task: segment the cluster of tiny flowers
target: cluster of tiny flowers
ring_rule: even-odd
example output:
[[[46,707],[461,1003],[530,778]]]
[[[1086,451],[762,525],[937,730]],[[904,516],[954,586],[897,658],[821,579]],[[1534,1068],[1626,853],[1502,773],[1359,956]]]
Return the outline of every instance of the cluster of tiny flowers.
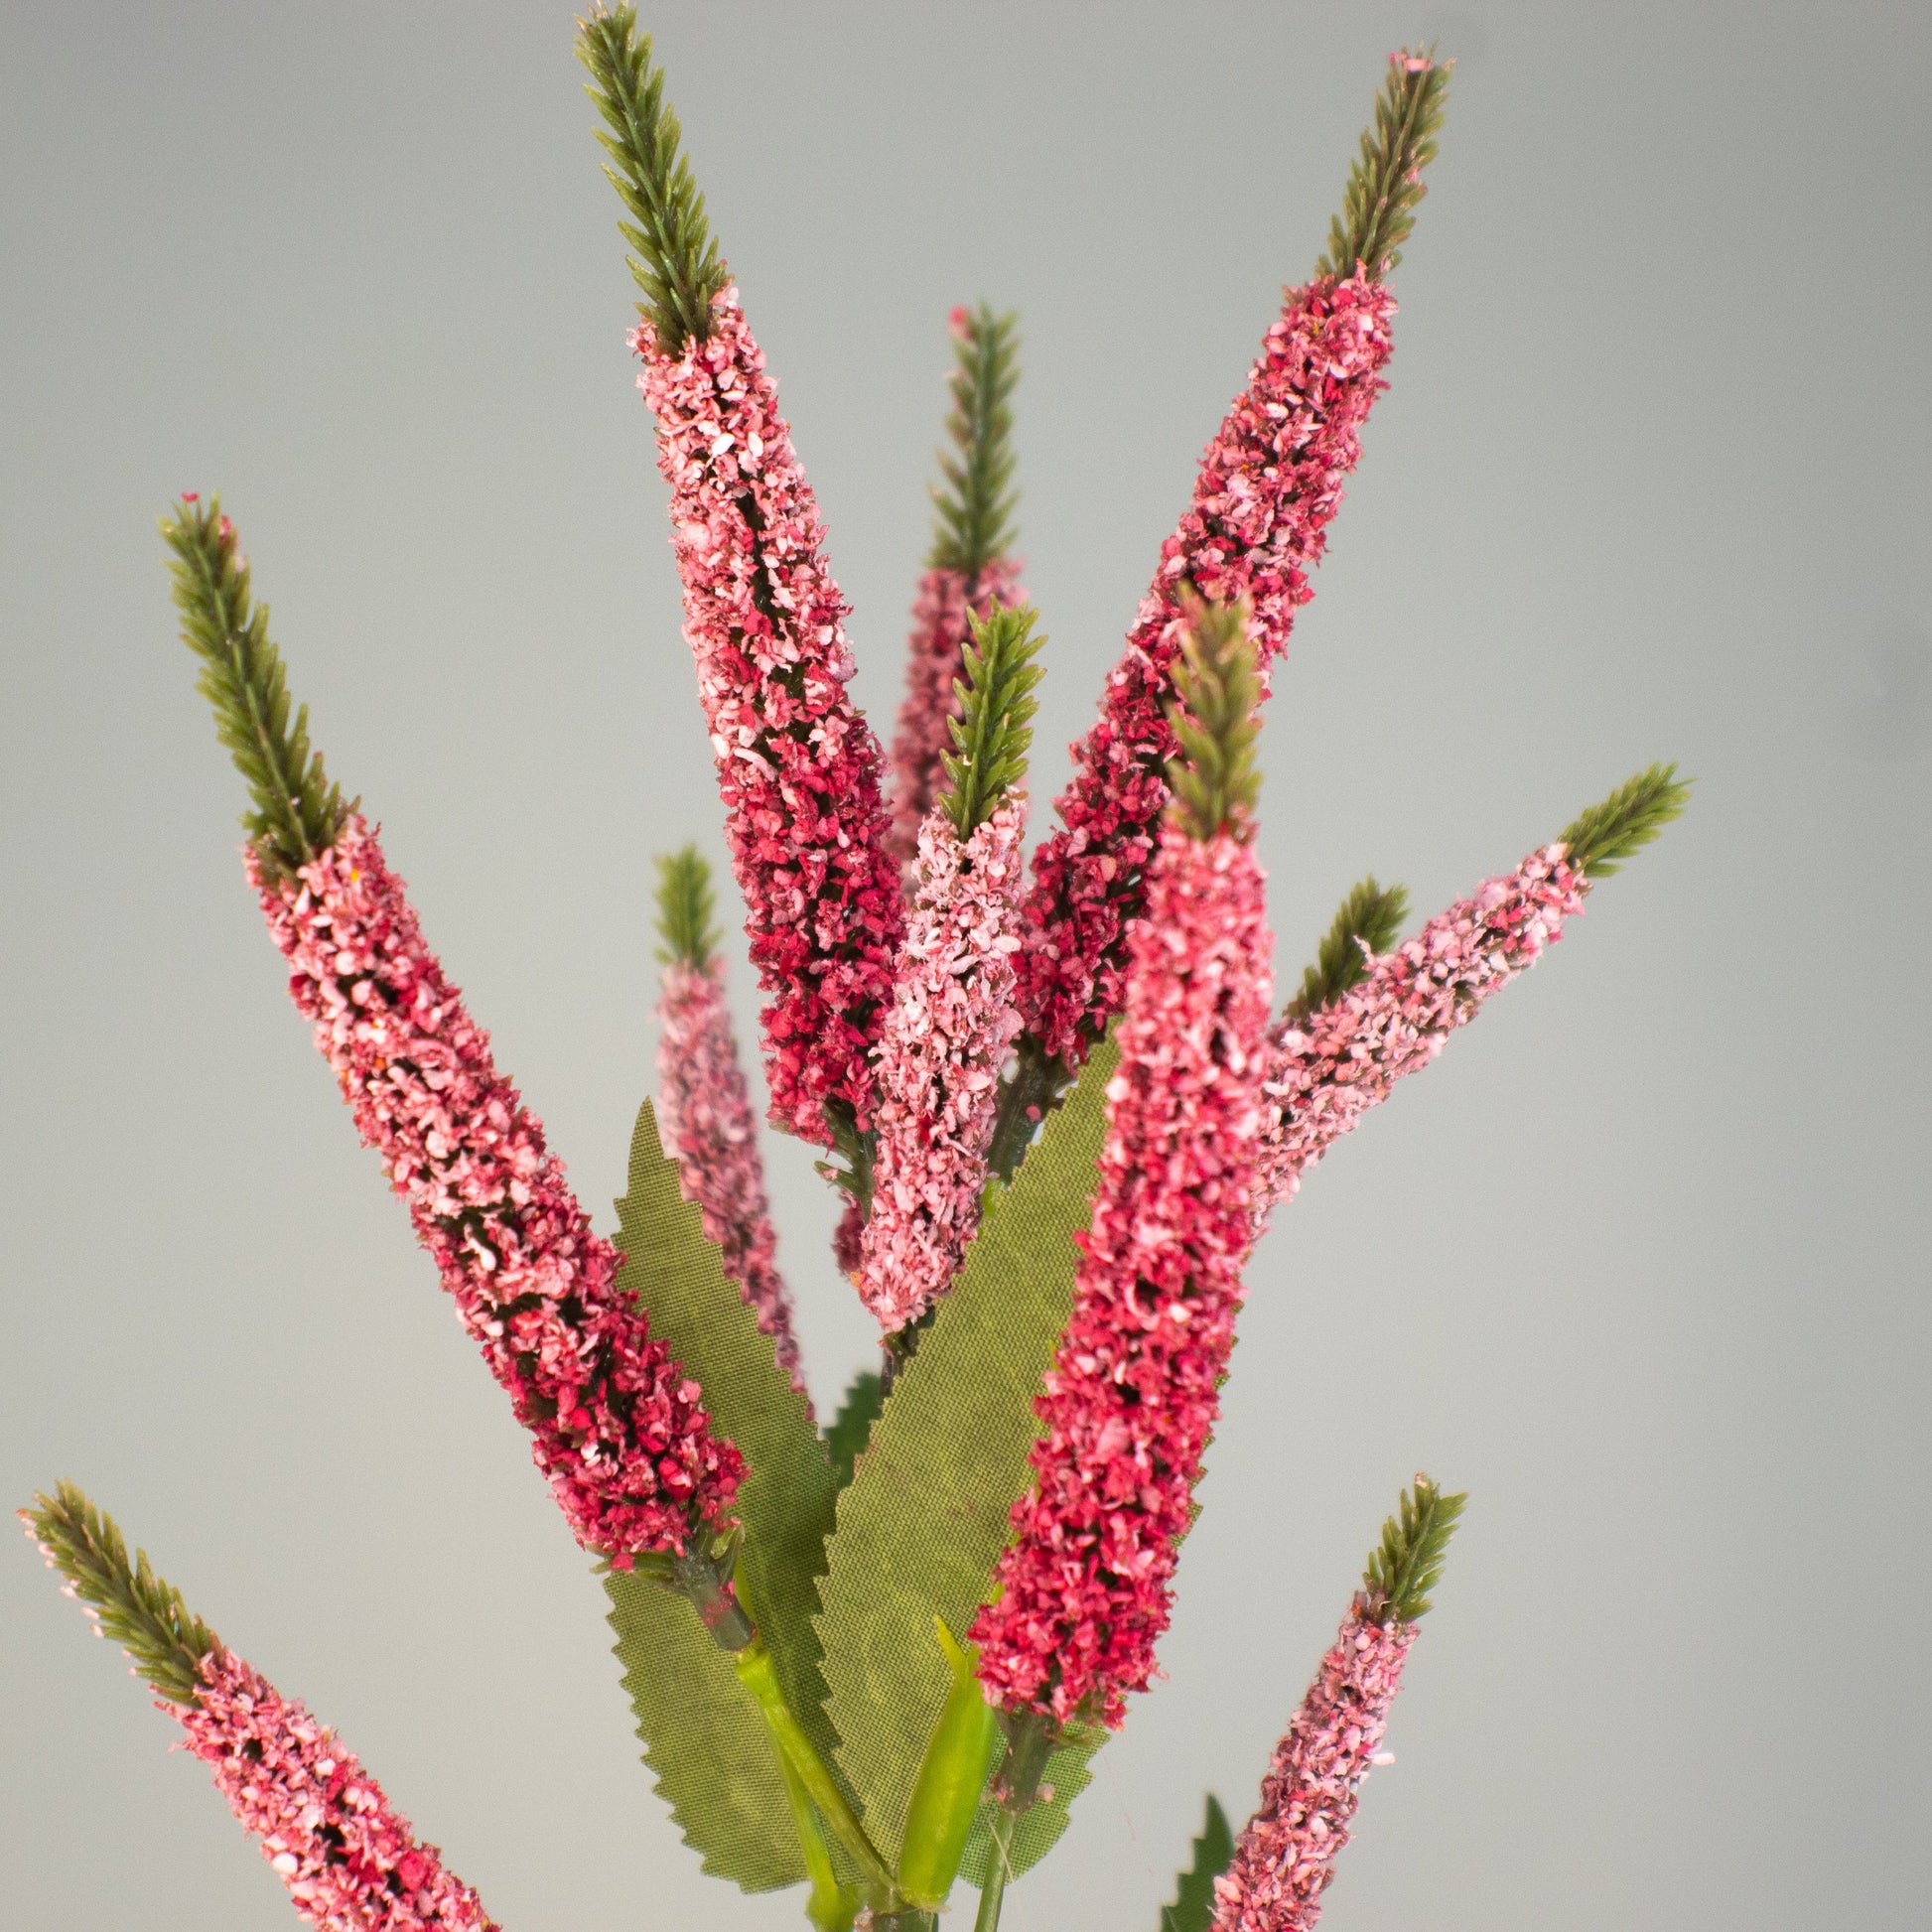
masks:
[[[983,620],[995,607],[1019,605],[1024,599],[1017,562],[996,557],[971,578],[952,569],[930,569],[920,578],[912,611],[904,695],[898,715],[892,753],[894,783],[889,849],[908,872],[916,861],[921,825],[944,783],[943,756],[953,749],[948,724],[962,714],[956,683],[963,670],[963,653],[970,636],[968,614]]]
[[[1210,1932],[1306,1932],[1318,1918],[1321,1894],[1334,1875],[1334,1861],[1347,1842],[1360,1786],[1378,1755],[1416,1623],[1374,1621],[1357,1601],[1277,1750],[1262,1787],[1260,1808],[1245,1828],[1227,1869],[1215,1882],[1216,1907]]]
[[[735,1447],[712,1436],[699,1387],[649,1334],[644,1316],[614,1286],[620,1257],[592,1230],[536,1121],[492,1061],[487,1041],[425,943],[404,890],[360,816],[350,815],[335,845],[289,882],[266,882],[252,851],[248,865],[272,937],[291,967],[290,990],[340,1080],[363,1141],[377,1150],[471,1333],[532,1438],[534,1452],[580,1542],[624,1569],[639,1550],[684,1551],[689,1537],[725,1523],[742,1465]]]
[[[1319,561],[1344,479],[1358,461],[1360,429],[1383,387],[1395,305],[1386,287],[1359,274],[1339,282],[1323,278],[1291,293],[1240,395],[1202,458],[1190,509],[1164,545],[1161,566],[1104,694],[1100,718],[1074,751],[1075,774],[1055,806],[1062,824],[1037,851],[1028,915],[1035,930],[1022,960],[1022,1009],[1029,1031],[1050,1054],[1077,1060],[1119,1008],[1127,931],[1141,911],[1144,873],[1169,795],[1165,772],[1176,743],[1166,713],[1173,698],[1172,669],[1182,631],[1180,594],[1187,585],[1209,600],[1250,602],[1263,670],[1285,650],[1296,608],[1311,597],[1306,574]]]
[[[775,1247],[748,1083],[739,1060],[720,969],[679,960],[664,966],[659,1004],[658,1102],[685,1198],[700,1205],[705,1234],[720,1247],[724,1273],[739,1287],[796,1390],[804,1389],[798,1342],[793,1332],[790,1296],[775,1264]]]
[[[1487,999],[1536,961],[1570,916],[1582,910],[1587,883],[1556,844],[1530,855],[1514,873],[1490,879],[1471,896],[1430,921],[1416,936],[1379,958],[1359,985],[1310,1016],[1302,1026],[1282,1025],[1273,1035],[1265,1090],[1268,1102],[1257,1208],[1262,1216],[1298,1189],[1301,1173],[1390,1092],[1396,1080],[1427,1065]]]
[[[475,1892],[444,1867],[436,1848],[419,1842],[350,1752],[299,1703],[286,1702],[252,1667],[229,1652],[217,1650],[203,1661],[196,1706],[160,1705],[185,1726],[190,1750],[211,1768],[217,1786],[243,1827],[257,1838],[304,1919],[335,1932],[496,1932]]]
[[[1224,832],[1200,844],[1170,823],[1150,871],[1147,914],[1134,925],[1109,1121],[1069,1322],[1036,1409],[1046,1428],[1034,1452],[1035,1486],[1013,1511],[1018,1537],[997,1572],[1002,1592],[974,1623],[982,1683],[1001,1706],[1122,1722],[1125,1691],[1146,1688],[1169,1612],[1170,1583],[1231,1348],[1253,1221],[1252,1187],[1261,1121],[1260,1074],[1271,993],[1262,874],[1250,847]]]
[[[848,609],[821,556],[822,525],[759,350],[732,288],[715,298],[711,334],[673,355],[660,353],[648,323],[637,328],[632,343],[644,365],[638,384],[656,419],[660,468],[670,484],[673,542],[704,712],[718,768],[734,869],[747,903],[749,947],[764,993],[763,1039],[773,1122],[817,1144],[831,1145],[823,1109],[839,1101],[864,1125],[870,1117],[869,1051],[887,1003],[902,917],[898,868],[887,848],[879,745],[846,692],[854,664],[843,624]]]
[[[862,1237],[859,1290],[869,1309],[889,1332],[904,1327],[949,1286],[978,1222],[1003,1061],[1019,1031],[1014,958],[1020,939],[1026,794],[1013,790],[965,842],[942,807],[930,811],[919,835],[916,894],[900,954],[893,1006],[875,1052],[879,1099],[871,1212]]]

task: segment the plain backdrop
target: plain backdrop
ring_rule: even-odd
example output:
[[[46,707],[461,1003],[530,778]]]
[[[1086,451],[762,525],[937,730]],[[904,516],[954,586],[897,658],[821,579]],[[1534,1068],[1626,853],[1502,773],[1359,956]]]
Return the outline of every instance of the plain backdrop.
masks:
[[[1011,1895],[1010,1928],[1152,1928],[1210,1788],[1239,1820],[1385,1514],[1419,1467],[1473,1496],[1325,1922],[1337,1932],[1920,1923],[1932,1794],[1927,1560],[1927,779],[1932,778],[1931,13],[1918,5],[682,4],[652,9],[697,175],[829,524],[864,703],[889,723],[949,365],[946,312],[980,297],[1019,310],[1023,551],[1050,641],[1036,796],[1053,792],[1147,576],[1273,313],[1322,241],[1385,54],[1419,35],[1459,59],[1440,163],[1398,289],[1391,387],[1281,676],[1266,736],[1265,852],[1283,980],[1362,873],[1407,883],[1420,916],[1553,836],[1577,810],[1655,758],[1700,782],[1690,816],[1311,1177],[1259,1256],[1173,1629],[1061,1849]],[[722,859],[622,262],[563,4],[305,6],[9,1],[0,40],[0,635],[4,647],[5,1500],[69,1475],[91,1489],[238,1650],[336,1725],[510,1932],[797,1924],[802,1894],[748,1900],[698,1870],[639,1763],[589,1572],[290,1007],[239,871],[237,780],[175,639],[155,516],[190,486],[224,491],[320,743],[362,793],[431,934],[607,1227],[638,1099],[651,1084],[651,855],[693,838]],[[274,1875],[25,1544],[0,1550],[0,1917],[18,1927],[244,1932],[291,1922]],[[869,1326],[827,1249],[834,1204],[794,1142],[766,1148],[798,1321],[821,1406],[869,1356]]]

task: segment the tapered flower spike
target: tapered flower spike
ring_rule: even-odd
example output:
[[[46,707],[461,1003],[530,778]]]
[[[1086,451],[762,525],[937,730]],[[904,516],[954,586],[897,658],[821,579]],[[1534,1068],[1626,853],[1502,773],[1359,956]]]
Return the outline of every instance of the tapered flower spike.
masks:
[[[649,1334],[645,1316],[615,1286],[619,1255],[591,1226],[534,1117],[492,1061],[487,1040],[425,942],[403,887],[359,812],[345,811],[328,844],[299,866],[266,832],[246,849],[246,868],[273,939],[290,965],[290,992],[336,1073],[364,1142],[376,1149],[468,1328],[531,1437],[533,1452],[581,1544],[624,1569],[641,1553],[683,1554],[728,1530],[741,1460],[733,1445],[712,1436],[699,1387]],[[189,640],[247,619],[219,596],[218,586],[245,581],[232,526],[187,503],[167,530]]]
[[[913,607],[905,689],[894,739],[891,849],[907,871],[908,892],[922,822],[943,785],[949,722],[960,714],[957,689],[972,618],[1024,602],[1018,563],[1011,556],[1014,506],[1011,395],[1018,379],[1017,320],[982,305],[976,310],[954,309],[950,321],[958,363],[951,378],[952,410],[947,427],[955,452],[941,459],[945,486],[934,491],[937,525]]]
[[[1567,828],[1564,838],[1528,856],[1514,872],[1490,880],[1426,925],[1419,934],[1376,959],[1359,982],[1310,1012],[1298,1002],[1271,1033],[1259,1211],[1262,1215],[1298,1190],[1302,1173],[1405,1076],[1431,1063],[1454,1032],[1561,937],[1565,920],[1581,911],[1592,884],[1650,841],[1683,809],[1690,789],[1667,764],[1638,774]]]
[[[919,832],[916,893],[896,974],[894,1005],[874,1053],[880,1098],[870,1216],[863,1230],[858,1286],[867,1306],[890,1334],[914,1321],[951,1283],[978,1223],[1002,1065],[1019,1030],[1014,957],[1020,945],[1026,794],[1019,786],[1031,738],[1036,648],[1032,610],[998,610],[976,625],[946,768],[947,785]]]
[[[1216,1881],[1212,1932],[1308,1932],[1319,1915],[1321,1894],[1333,1878],[1336,1858],[1347,1843],[1361,1785],[1373,1765],[1389,1761],[1380,1748],[1409,1651],[1464,1497],[1446,1495],[1420,1474],[1372,1557],[1360,1592],[1273,1758],[1257,1811],[1238,1840],[1228,1867]]]
[[[1128,1691],[1146,1688],[1169,1613],[1170,1583],[1229,1355],[1254,1218],[1252,1194],[1261,1126],[1260,1078],[1270,991],[1263,875],[1251,849],[1252,719],[1219,703],[1252,648],[1237,614],[1196,613],[1191,635],[1200,665],[1181,690],[1195,724],[1218,720],[1214,754],[1184,774],[1149,876],[1148,910],[1133,930],[1115,1075],[1089,1232],[1082,1239],[1071,1316],[1036,1407],[1045,1429],[1033,1453],[1035,1486],[1013,1511],[1017,1537],[999,1565],[996,1597],[973,1624],[983,1686],[1010,1715],[1060,1724],[1077,1717],[1119,1725]]]
[[[1361,428],[1384,382],[1396,303],[1381,279],[1421,191],[1420,171],[1433,152],[1448,75],[1425,57],[1399,53],[1349,189],[1352,211],[1360,183],[1406,185],[1362,230],[1376,258],[1320,269],[1311,283],[1290,291],[1249,377],[1199,464],[1191,506],[1163,548],[1161,565],[1103,695],[1100,718],[1074,749],[1075,773],[1055,804],[1062,823],[1036,850],[1028,912],[1033,931],[1022,959],[1022,1007],[1029,1031],[1046,1053],[1076,1064],[1120,1006],[1127,934],[1142,907],[1147,868],[1168,794],[1164,768],[1176,748],[1168,718],[1184,586],[1221,603],[1248,598],[1262,648],[1262,675],[1286,649],[1295,612],[1312,596],[1307,575],[1319,561],[1344,479],[1356,465]]]
[[[185,1608],[177,1591],[151,1572],[144,1551],[130,1564],[119,1529],[74,1486],[64,1483],[20,1514],[29,1534],[94,1622],[98,1633],[119,1641],[185,1732],[190,1750],[211,1768],[217,1788],[285,1884],[301,1918],[335,1932],[496,1932],[475,1892],[444,1866],[436,1847],[420,1842],[351,1753],[299,1704],[288,1701]]]
[[[838,1139],[828,1108],[846,1128],[866,1129],[873,1109],[868,1055],[883,1018],[903,917],[897,865],[887,848],[879,745],[846,691],[854,666],[844,624],[849,610],[823,559],[820,515],[735,289],[703,268],[702,206],[677,149],[677,127],[628,7],[582,23],[580,41],[617,165],[613,176],[633,214],[657,198],[683,221],[638,219],[624,231],[641,253],[646,302],[630,342],[643,365],[637,384],[655,417],[660,470],[671,486],[672,546],[683,588],[685,623],[722,791],[733,869],[746,900],[749,947],[764,995],[763,1047],[773,1123],[827,1148]],[[690,303],[711,287],[701,314]]]
[[[710,871],[694,846],[660,861],[659,923],[663,967],[658,1004],[658,1106],[661,1125],[678,1168],[682,1193],[701,1208],[705,1232],[720,1248],[724,1273],[738,1286],[797,1391],[805,1388],[789,1291],[775,1263],[775,1244],[748,1082],[740,1064],[711,916]]]

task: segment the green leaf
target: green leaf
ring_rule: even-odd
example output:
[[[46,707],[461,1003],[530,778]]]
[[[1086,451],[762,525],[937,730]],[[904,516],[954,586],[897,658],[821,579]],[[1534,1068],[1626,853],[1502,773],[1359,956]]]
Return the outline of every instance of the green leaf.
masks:
[[[1214,1912],[1214,1880],[1225,1870],[1233,1856],[1234,1842],[1229,1823],[1216,1797],[1207,1795],[1202,1833],[1192,1841],[1193,1861],[1191,1868],[1179,1875],[1175,1901],[1162,1909],[1160,1932],[1207,1932]]]
[[[746,1533],[740,1573],[789,1705],[823,1755],[832,1747],[812,1616],[836,1493],[832,1468],[805,1408],[702,1228],[699,1209],[681,1197],[675,1165],[663,1154],[649,1100],[638,1115],[617,1242],[626,1257],[619,1279],[649,1314],[651,1330],[700,1384],[716,1430],[736,1443],[748,1466],[736,1503]],[[644,1578],[614,1573],[606,1578],[620,1656],[650,1765],[687,1838],[712,1869],[753,1890],[796,1882],[807,1875],[792,1828],[785,1786],[760,1715],[683,1597]]]
[[[883,1407],[885,1396],[883,1378],[877,1370],[861,1370],[849,1385],[838,1414],[824,1432],[825,1445],[838,1486],[842,1489],[851,1480],[856,1459],[866,1447],[873,1427]]]
[[[951,1674],[932,1633],[935,1614],[963,1633],[986,1598],[995,1562],[1009,1539],[1011,1508],[1033,1478],[1028,1456],[1040,1428],[1032,1406],[1069,1313],[1077,1255],[1072,1236],[1086,1225],[1116,1051],[1105,1041],[980,1227],[961,1275],[894,1388],[839,1504],[818,1618],[839,1760],[864,1810],[869,1833],[889,1861],[898,1858],[909,1797],[926,1744],[950,1690]]]

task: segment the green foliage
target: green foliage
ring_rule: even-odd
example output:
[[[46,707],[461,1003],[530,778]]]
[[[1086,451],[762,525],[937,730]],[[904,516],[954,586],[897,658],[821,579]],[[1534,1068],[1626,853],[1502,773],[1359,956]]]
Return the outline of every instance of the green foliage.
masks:
[[[1436,154],[1453,62],[1437,65],[1429,55],[1411,57],[1404,52],[1393,57],[1375,108],[1374,126],[1365,131],[1345,192],[1342,212],[1332,221],[1327,251],[1316,266],[1316,276],[1347,277],[1360,262],[1371,280],[1382,281],[1401,260],[1401,247],[1413,229],[1415,209],[1427,191],[1421,175]]]
[[[657,915],[660,944],[657,956],[663,963],[680,963],[703,969],[711,965],[721,938],[714,923],[715,899],[709,867],[694,843],[673,854],[658,858]]]
[[[1102,1726],[1069,1725],[1047,1759],[1040,1777],[1041,1796],[1017,1819],[1006,1856],[1011,1878],[1021,1875],[1044,1858],[1068,1828],[1071,1802],[1093,1781],[1089,1761],[1110,1735]],[[959,1873],[966,1882],[984,1890],[996,1849],[992,1828],[995,1808],[989,1801],[981,1806],[968,1839]]]
[[[620,222],[621,234],[637,253],[628,264],[645,301],[639,305],[665,354],[679,354],[688,339],[704,340],[711,334],[711,303],[730,280],[708,228],[703,198],[680,151],[681,128],[675,110],[663,100],[663,70],[652,68],[650,37],[637,35],[634,7],[625,5],[580,20],[576,54],[593,77],[587,90],[607,125],[597,137],[613,162],[605,168],[630,218]]]
[[[955,328],[956,367],[950,379],[952,409],[946,426],[955,450],[939,457],[944,486],[933,491],[937,519],[927,568],[953,570],[973,581],[989,563],[1011,551],[1015,539],[1014,516],[1019,494],[1012,482],[1016,465],[1011,447],[1012,397],[1019,378],[1017,316],[996,314],[983,302],[975,311],[962,312]]]
[[[1385,1521],[1380,1545],[1370,1558],[1362,1582],[1368,1613],[1378,1622],[1414,1622],[1431,1607],[1428,1593],[1438,1584],[1449,1543],[1467,1499],[1464,1493],[1445,1495],[1426,1475],[1418,1473],[1412,1489],[1401,1495],[1398,1513]]]
[[[1346,993],[1363,979],[1368,968],[1364,954],[1379,955],[1393,948],[1408,912],[1408,896],[1404,887],[1381,888],[1372,874],[1356,885],[1342,900],[1329,930],[1320,943],[1315,961],[1306,969],[1301,988],[1286,1010],[1286,1019],[1297,1025],[1305,1024],[1312,1013]]]
[[[837,1486],[842,1489],[851,1479],[856,1458],[866,1449],[872,1428],[886,1401],[883,1376],[875,1370],[862,1370],[850,1382],[838,1414],[824,1432],[825,1447]]]
[[[699,1210],[680,1195],[676,1168],[663,1154],[650,1101],[643,1103],[632,1142],[628,1192],[620,1202],[621,1286],[644,1307],[652,1331],[701,1386],[715,1429],[738,1445],[748,1467],[736,1504],[746,1534],[739,1574],[788,1703],[822,1756],[832,1749],[812,1615],[836,1491],[830,1465],[805,1407],[702,1229]],[[704,1632],[686,1600],[645,1576],[607,1575],[620,1656],[649,1762],[684,1834],[712,1869],[753,1890],[792,1883],[808,1875],[792,1829],[784,1778],[762,1719],[734,1672],[731,1658]]]
[[[1034,658],[1046,638],[1034,632],[1038,614],[1030,606],[994,608],[983,620],[968,614],[973,635],[963,652],[965,677],[954,681],[963,713],[948,722],[955,750],[941,756],[949,786],[942,800],[959,837],[965,839],[995,811],[1006,792],[1023,777],[1032,741],[1031,722],[1037,710],[1034,693],[1042,673]]]
[[[169,548],[173,600],[180,614],[183,638],[204,662],[198,688],[213,707],[218,736],[248,785],[255,808],[240,820],[268,876],[285,876],[316,859],[333,844],[356,801],[345,802],[310,746],[306,704],[292,718],[283,663],[268,634],[268,606],[251,606],[249,567],[239,554],[238,540],[215,495],[207,503],[185,496],[160,527]]]
[[[1169,775],[1179,823],[1197,840],[1206,841],[1226,828],[1241,833],[1250,823],[1259,792],[1260,773],[1253,755],[1259,730],[1260,681],[1246,604],[1211,604],[1189,597],[1186,625],[1174,674],[1178,703],[1168,712],[1180,746],[1180,755],[1170,762]]]
[[[1205,1800],[1205,1815],[1202,1833],[1192,1841],[1193,1862],[1190,1869],[1179,1875],[1175,1902],[1163,1907],[1159,1932],[1208,1932],[1214,1909],[1214,1880],[1225,1870],[1233,1856],[1234,1842],[1229,1823],[1217,1799],[1210,1793]]]
[[[1586,810],[1561,835],[1570,864],[1593,883],[1613,875],[1630,856],[1657,838],[1665,826],[1681,815],[1688,802],[1692,781],[1677,779],[1675,762],[1652,766],[1627,780],[1599,803]]]
[[[1086,1224],[1105,1120],[1105,1090],[1118,1056],[1103,1042],[983,1225],[962,1272],[913,1357],[899,1374],[839,1504],[817,1619],[840,1762],[864,1808],[868,1831],[889,1861],[899,1857],[908,1796],[953,1681],[932,1634],[935,1614],[963,1634],[987,1596],[993,1568],[1010,1535],[1010,1509],[1032,1480],[1029,1455],[1039,1427],[1032,1405],[1070,1311],[1076,1253],[1072,1235]]]
[[[72,1593],[89,1608],[102,1635],[120,1643],[142,1676],[160,1696],[190,1708],[198,1702],[202,1660],[221,1646],[217,1635],[186,1608],[179,1591],[152,1571],[145,1551],[137,1551],[132,1563],[119,1527],[72,1483],[59,1482],[54,1495],[37,1494],[34,1507],[19,1514]]]

